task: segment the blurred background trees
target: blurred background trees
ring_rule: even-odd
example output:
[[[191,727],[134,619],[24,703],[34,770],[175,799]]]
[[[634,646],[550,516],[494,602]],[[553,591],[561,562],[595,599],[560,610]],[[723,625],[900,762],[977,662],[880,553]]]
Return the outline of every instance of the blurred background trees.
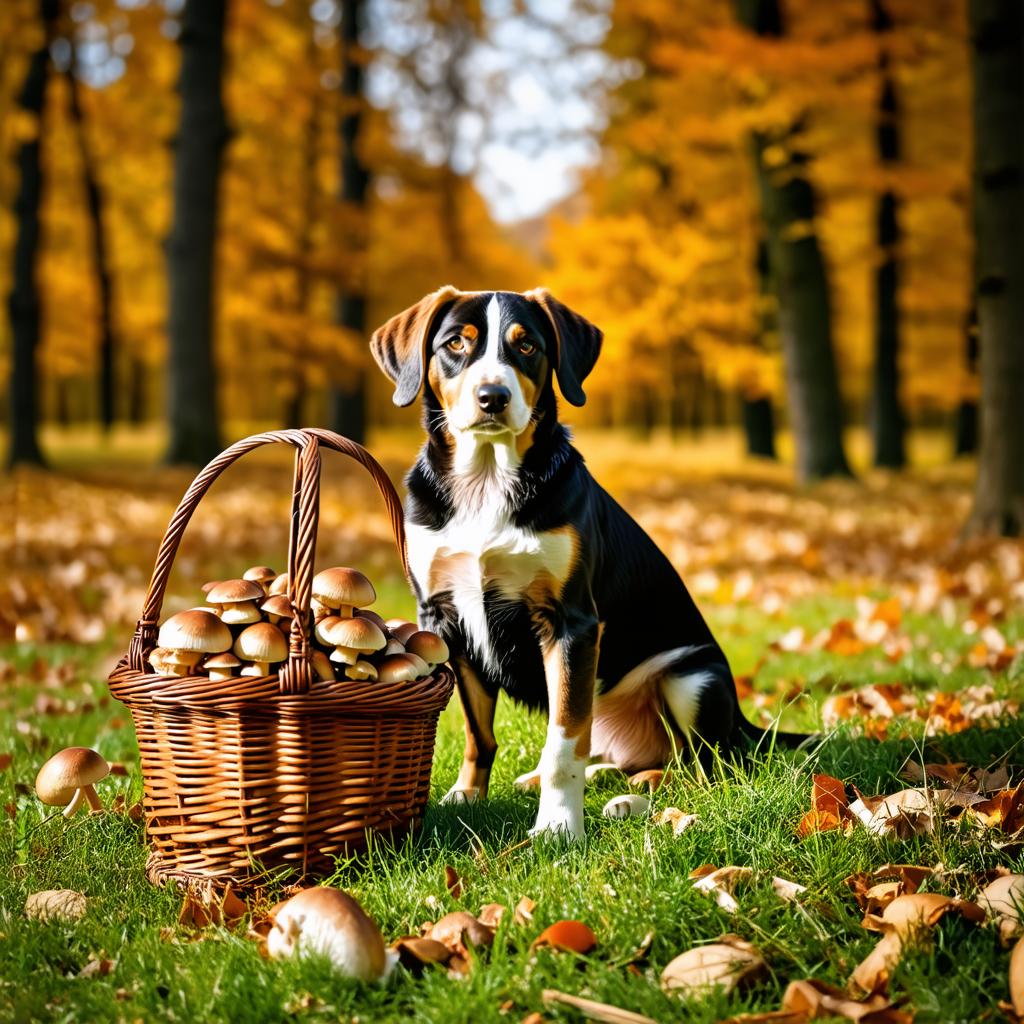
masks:
[[[976,529],[1020,532],[1024,489],[1024,340],[1020,120],[1024,105],[1021,9],[1011,0],[574,0],[8,0],[0,14],[0,274],[10,314],[0,327],[11,463],[41,462],[40,429],[165,424],[169,460],[201,462],[242,425],[324,423],[358,439],[370,428],[416,422],[390,405],[386,383],[369,367],[366,338],[373,326],[436,286],[521,289],[543,283],[606,330],[606,347],[576,421],[591,427],[685,435],[709,427],[742,425],[751,455],[793,454],[798,479],[849,474],[849,428],[868,430],[873,465],[898,471],[908,463],[908,429],[945,430],[951,455],[972,452],[981,420]]]

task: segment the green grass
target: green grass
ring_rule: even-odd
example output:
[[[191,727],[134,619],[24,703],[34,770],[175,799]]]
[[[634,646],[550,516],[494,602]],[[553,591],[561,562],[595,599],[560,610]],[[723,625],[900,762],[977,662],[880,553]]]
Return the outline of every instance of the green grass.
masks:
[[[710,786],[681,769],[654,797],[655,809],[671,805],[699,814],[700,822],[678,837],[644,819],[608,821],[599,810],[623,785],[607,778],[587,790],[587,841],[573,848],[534,844],[503,852],[527,837],[537,795],[514,790],[512,779],[534,765],[543,735],[543,720],[502,704],[497,728],[501,747],[489,802],[465,808],[430,807],[420,836],[393,849],[379,842],[367,856],[339,865],[331,881],[353,892],[392,939],[453,908],[472,910],[494,900],[512,906],[525,894],[536,901],[535,921],[526,927],[504,922],[493,947],[462,981],[435,969],[416,979],[399,968],[383,986],[346,983],[316,961],[267,962],[241,931],[208,930],[201,941],[165,942],[160,929],[175,928],[182,894],[153,888],[144,880],[145,842],[140,824],[114,814],[48,819],[29,788],[43,759],[62,746],[86,743],[129,765],[130,774],[101,784],[105,802],[121,791],[130,802],[142,792],[129,716],[107,696],[100,674],[106,657],[74,645],[24,645],[1,652],[17,669],[4,691],[5,745],[15,760],[0,776],[0,804],[15,805],[13,820],[4,814],[0,855],[0,1020],[109,1021],[518,1021],[537,1009],[556,1022],[581,1019],[569,1008],[542,1008],[541,990],[555,988],[623,1006],[662,1021],[715,1021],[740,1012],[775,1008],[788,981],[809,976],[842,985],[877,938],[865,930],[844,877],[889,862],[940,863],[958,870],[941,889],[972,897],[979,873],[998,865],[1024,869],[1020,853],[995,849],[965,827],[947,824],[932,836],[903,842],[830,832],[799,840],[793,830],[807,806],[812,771],[833,772],[870,793],[899,789],[898,771],[908,757],[990,764],[1009,753],[1011,763],[1024,764],[1022,723],[924,740],[867,741],[841,730],[808,761],[775,755],[741,770],[723,767]],[[892,981],[892,993],[916,1008],[918,1022],[994,1020],[996,1002],[1007,997],[1007,958],[994,930],[953,921],[938,932],[934,949],[907,955]],[[953,688],[978,681],[984,674],[960,669],[944,675],[929,661],[929,650],[958,651],[970,645],[963,633],[923,615],[906,627],[922,642],[900,665],[878,664],[875,657],[773,653],[758,672],[757,686],[771,692],[780,681],[801,683],[804,693],[786,719],[813,725],[822,699],[843,680],[912,679],[923,688]],[[676,953],[733,931],[760,947],[770,966],[768,978],[742,993],[688,1000],[663,994],[656,983],[661,969]],[[851,612],[848,599],[821,596],[792,604],[781,621],[747,607],[711,606],[710,613],[738,672],[751,671],[777,635],[798,622],[812,631]],[[741,912],[731,917],[691,886],[689,871],[704,863],[751,865],[759,881],[738,893]],[[30,922],[21,913],[26,895],[47,888],[74,888],[89,896],[89,912],[75,924]],[[562,917],[581,918],[596,931],[600,944],[586,959],[528,948],[539,929]],[[442,716],[433,781],[435,799],[451,783],[460,757],[460,724],[454,707]],[[772,875],[808,886],[804,912],[772,896]],[[45,715],[32,710],[42,692],[89,704],[70,715]],[[118,961],[108,977],[77,978],[85,963],[104,956]],[[41,679],[68,662],[75,667],[59,690],[42,689]],[[456,901],[444,888],[446,864],[462,875],[466,892]],[[650,930],[654,940],[637,973],[625,967]],[[995,681],[1003,694],[1021,686],[1019,663]],[[1024,619],[1003,624],[1008,637],[1020,637]],[[477,840],[486,856],[473,857]]]

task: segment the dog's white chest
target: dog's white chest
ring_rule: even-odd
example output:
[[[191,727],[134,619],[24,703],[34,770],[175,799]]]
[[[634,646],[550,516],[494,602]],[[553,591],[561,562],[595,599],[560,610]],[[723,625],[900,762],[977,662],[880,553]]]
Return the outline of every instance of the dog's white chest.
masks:
[[[504,506],[488,503],[470,512],[458,514],[440,531],[414,525],[406,527],[410,569],[422,593],[427,597],[449,593],[462,622],[467,638],[483,661],[493,666],[496,661],[489,634],[484,598],[485,590],[509,601],[527,600],[530,590],[538,585],[560,587],[569,573],[574,555],[573,538],[565,531],[553,531],[539,534],[519,528],[512,523]]]

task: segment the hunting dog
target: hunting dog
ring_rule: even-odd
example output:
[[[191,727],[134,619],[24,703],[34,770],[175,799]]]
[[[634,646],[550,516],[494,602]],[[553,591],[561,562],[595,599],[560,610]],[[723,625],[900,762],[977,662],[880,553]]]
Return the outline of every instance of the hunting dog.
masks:
[[[371,336],[372,355],[395,385],[394,404],[407,407],[422,393],[426,443],[407,477],[406,525],[410,570],[418,602],[420,626],[442,635],[449,647],[465,720],[465,751],[461,771],[446,801],[485,798],[497,744],[493,727],[498,693],[549,715],[546,737],[537,770],[541,797],[534,833],[582,837],[584,768],[592,752],[630,771],[663,765],[681,750],[706,760],[715,748],[725,753],[764,734],[742,716],[728,662],[674,567],[649,537],[591,476],[558,416],[555,386],[573,407],[586,402],[582,386],[601,352],[602,332],[542,289],[525,292],[463,292],[447,285],[391,319]]]

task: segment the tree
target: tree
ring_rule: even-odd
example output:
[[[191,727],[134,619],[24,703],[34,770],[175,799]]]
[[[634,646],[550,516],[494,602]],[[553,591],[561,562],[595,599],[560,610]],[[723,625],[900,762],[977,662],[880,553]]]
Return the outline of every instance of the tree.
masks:
[[[181,110],[175,148],[173,224],[168,242],[169,312],[168,407],[171,438],[166,460],[173,463],[205,463],[220,450],[217,409],[216,368],[213,349],[214,321],[214,267],[221,158],[229,134],[222,99],[223,50],[227,0],[188,0],[183,14],[180,39],[182,59],[179,80]]]
[[[68,104],[79,150],[83,182],[92,235],[92,255],[99,296],[99,369],[98,380],[100,421],[103,428],[109,431],[115,418],[115,339],[113,319],[113,297],[112,276],[107,249],[107,230],[105,222],[105,199],[99,181],[80,98],[80,46],[70,33],[72,53],[65,69],[65,77],[68,88]]]
[[[798,476],[802,480],[850,474],[842,440],[842,410],[832,338],[832,312],[826,269],[815,229],[816,197],[806,171],[807,157],[798,146],[799,123],[785,128],[753,133],[757,180],[772,272],[779,301],[779,327],[783,349],[790,414],[796,443]],[[785,32],[779,0],[737,0],[741,24],[760,37],[779,38]]]
[[[971,532],[1018,536],[1024,528],[1024,150],[1019,132],[1024,121],[1024,9],[1018,0],[970,0],[970,23],[974,76],[974,138],[975,150],[974,199],[977,240],[977,288],[981,389],[980,447],[974,505],[968,528]]]
[[[31,55],[18,101],[28,128],[18,150],[19,185],[15,203],[17,234],[14,251],[12,282],[8,303],[12,337],[12,361],[10,379],[10,442],[8,461],[10,465],[25,464],[42,465],[44,460],[38,441],[38,391],[37,352],[40,336],[40,300],[37,279],[37,268],[40,237],[40,208],[43,185],[43,173],[40,157],[43,117],[50,67],[49,47],[54,36],[58,13],[58,0],[40,0],[38,8],[42,31],[39,45]]]
[[[342,107],[339,126],[341,167],[339,197],[359,220],[350,242],[359,253],[365,252],[367,196],[371,178],[369,169],[363,160],[359,147],[365,99],[363,93],[363,60],[359,45],[365,12],[365,0],[346,0],[342,5],[340,32],[342,69],[340,89]],[[331,400],[330,421],[333,430],[361,443],[366,437],[366,374],[364,365],[351,365],[345,371],[347,380],[335,382]],[[365,337],[366,319],[365,268],[360,266],[354,276],[355,280],[343,287],[337,298],[336,323]]]
[[[904,436],[905,424],[900,395],[900,313],[898,305],[899,267],[897,251],[900,240],[899,203],[895,190],[888,186],[879,198],[876,213],[876,241],[882,257],[875,273],[874,349],[875,353],[871,407],[871,426],[875,467],[902,469],[906,463]],[[871,0],[872,28],[879,38],[878,68],[880,77],[875,134],[878,160],[883,170],[892,168],[900,159],[900,106],[886,41],[894,26],[885,0]]]

